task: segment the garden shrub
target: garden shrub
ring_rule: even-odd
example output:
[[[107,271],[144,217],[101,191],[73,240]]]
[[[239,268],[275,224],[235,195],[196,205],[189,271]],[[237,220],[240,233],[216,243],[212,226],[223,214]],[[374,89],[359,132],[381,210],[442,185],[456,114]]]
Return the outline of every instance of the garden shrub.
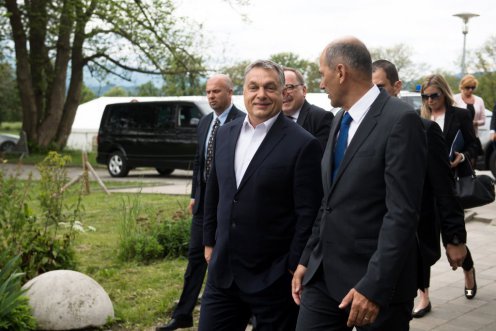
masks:
[[[118,256],[120,260],[125,261],[133,260],[141,262],[149,262],[155,259],[162,258],[169,258],[186,257],[188,250],[190,230],[190,217],[183,207],[169,218],[165,218],[161,210],[146,209],[142,208],[139,197],[140,193],[123,199],[119,228],[119,251]]]
[[[6,252],[4,259],[0,258],[0,267],[5,264],[8,259],[16,255],[20,255],[20,268],[25,274],[25,279],[30,279],[44,272],[60,269],[74,269],[75,263],[73,245],[75,234],[72,224],[81,219],[81,191],[74,205],[66,205],[65,193],[61,190],[67,181],[66,171],[65,167],[69,159],[51,151],[46,158],[38,165],[41,177],[38,190],[30,178],[26,181],[20,180],[18,174],[7,177],[0,171],[0,251]],[[38,192],[36,199],[39,204],[39,212],[34,211],[31,198],[34,192]],[[70,224],[67,228],[60,224]]]
[[[21,278],[24,273],[18,273],[16,264],[19,258],[18,256],[7,261],[4,266],[0,268],[0,330],[7,330],[11,331],[22,330],[31,330],[35,329],[36,325],[35,319],[32,315],[28,299],[25,295],[25,291],[21,287]],[[2,255],[2,260],[6,260],[5,251]]]

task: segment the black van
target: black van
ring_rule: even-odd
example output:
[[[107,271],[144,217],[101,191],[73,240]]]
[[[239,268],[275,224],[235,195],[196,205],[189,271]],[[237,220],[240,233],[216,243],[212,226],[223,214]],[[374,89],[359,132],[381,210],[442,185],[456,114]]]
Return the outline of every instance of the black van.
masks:
[[[98,134],[98,142],[97,163],[106,164],[110,175],[114,177],[125,177],[131,169],[138,167],[154,167],[162,175],[169,175],[176,169],[192,170],[197,144],[196,129],[200,118],[212,111],[206,100],[194,100],[188,101],[183,98],[179,98],[175,101],[136,102],[112,104],[106,106],[102,117]]]

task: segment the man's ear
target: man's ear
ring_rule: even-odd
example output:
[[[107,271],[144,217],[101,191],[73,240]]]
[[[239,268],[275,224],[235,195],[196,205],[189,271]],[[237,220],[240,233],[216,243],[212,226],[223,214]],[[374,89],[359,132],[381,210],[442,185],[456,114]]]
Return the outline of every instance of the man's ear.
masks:
[[[338,64],[336,67],[336,73],[338,76],[340,84],[341,83],[343,83],[344,79],[345,78],[347,74],[345,65],[341,64]]]
[[[403,81],[399,80],[397,81],[393,84],[394,92],[395,90],[395,95],[399,95],[399,94],[402,89],[402,82]]]

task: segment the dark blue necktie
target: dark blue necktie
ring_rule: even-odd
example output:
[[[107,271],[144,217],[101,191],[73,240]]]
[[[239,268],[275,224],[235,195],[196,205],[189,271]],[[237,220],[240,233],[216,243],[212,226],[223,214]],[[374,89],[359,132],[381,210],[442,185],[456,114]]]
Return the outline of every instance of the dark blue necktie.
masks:
[[[352,118],[347,111],[342,118],[340,128],[338,139],[335,146],[334,153],[333,162],[332,175],[332,179],[334,179],[340,164],[344,156],[345,151],[347,147],[348,135],[350,125]]]

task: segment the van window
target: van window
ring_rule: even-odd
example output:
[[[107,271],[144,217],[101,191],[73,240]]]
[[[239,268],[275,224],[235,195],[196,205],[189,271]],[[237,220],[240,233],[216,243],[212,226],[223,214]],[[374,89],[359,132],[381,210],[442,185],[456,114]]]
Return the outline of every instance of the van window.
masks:
[[[194,105],[190,104],[181,104],[180,106],[179,104],[178,115],[178,126],[181,127],[197,127],[199,121],[201,117],[201,113],[199,109]]]
[[[174,104],[170,103],[168,104],[161,104],[157,105],[159,108],[156,130],[161,131],[175,128],[175,109]]]

